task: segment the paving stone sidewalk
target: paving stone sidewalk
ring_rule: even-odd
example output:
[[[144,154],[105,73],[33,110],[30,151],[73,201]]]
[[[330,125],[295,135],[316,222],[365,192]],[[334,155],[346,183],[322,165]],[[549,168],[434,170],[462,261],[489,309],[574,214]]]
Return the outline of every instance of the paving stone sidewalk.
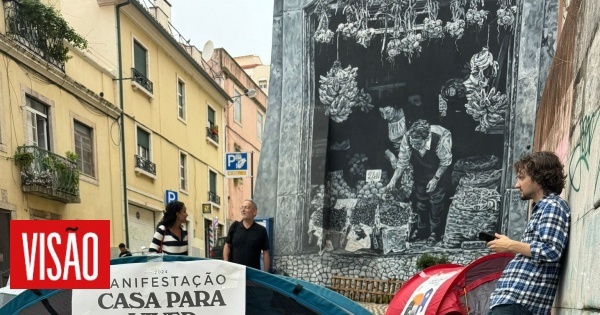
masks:
[[[389,304],[364,303],[366,302],[356,302],[359,304],[372,313],[372,314],[377,315],[384,315],[387,309],[388,305]]]

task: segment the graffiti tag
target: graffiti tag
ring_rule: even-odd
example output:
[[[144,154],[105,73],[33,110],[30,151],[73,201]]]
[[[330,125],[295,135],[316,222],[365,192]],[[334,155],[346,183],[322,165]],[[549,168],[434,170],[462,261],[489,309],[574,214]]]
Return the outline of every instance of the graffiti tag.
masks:
[[[598,112],[585,115],[581,121],[580,134],[579,139],[570,156],[569,169],[569,179],[571,187],[576,192],[580,192],[583,176],[589,172],[589,164],[588,160],[590,156],[592,144],[599,117]],[[596,182],[598,178],[598,172],[596,175]]]

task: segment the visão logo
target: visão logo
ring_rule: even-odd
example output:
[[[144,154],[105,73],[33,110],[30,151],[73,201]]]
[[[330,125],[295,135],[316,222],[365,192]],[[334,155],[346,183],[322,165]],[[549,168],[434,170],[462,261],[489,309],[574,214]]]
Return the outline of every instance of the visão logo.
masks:
[[[11,288],[22,289],[108,289],[110,285],[110,221],[106,220],[11,220],[10,225],[10,252]]]

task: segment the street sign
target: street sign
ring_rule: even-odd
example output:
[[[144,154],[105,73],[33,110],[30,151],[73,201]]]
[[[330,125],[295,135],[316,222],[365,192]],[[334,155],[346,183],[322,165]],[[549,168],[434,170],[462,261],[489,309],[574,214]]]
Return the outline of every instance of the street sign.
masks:
[[[165,205],[169,204],[169,203],[174,201],[178,201],[178,194],[176,191],[166,190],[165,192],[165,196],[164,201],[165,199]]]
[[[226,178],[243,178],[252,176],[250,167],[252,162],[250,152],[232,152],[230,153],[225,153],[225,174]]]
[[[212,205],[209,203],[203,203],[202,206],[202,213],[205,214],[210,214],[212,211]]]

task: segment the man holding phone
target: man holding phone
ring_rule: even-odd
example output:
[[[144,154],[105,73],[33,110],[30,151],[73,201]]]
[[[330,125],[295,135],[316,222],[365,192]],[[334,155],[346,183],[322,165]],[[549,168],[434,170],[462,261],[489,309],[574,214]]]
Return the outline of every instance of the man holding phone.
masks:
[[[563,172],[563,166],[558,157],[552,152],[537,152],[524,155],[514,165],[517,175],[517,182],[515,187],[520,190],[522,200],[530,200],[534,202],[530,218],[525,231],[520,241],[512,240],[505,235],[495,234],[496,239],[490,241],[486,244],[493,252],[511,252],[516,254],[515,258],[507,265],[490,299],[490,310],[488,315],[525,314],[545,315],[550,313],[554,297],[557,289],[562,263],[561,259],[567,246],[570,221],[570,209],[566,201],[559,196],[565,184],[565,176]]]

